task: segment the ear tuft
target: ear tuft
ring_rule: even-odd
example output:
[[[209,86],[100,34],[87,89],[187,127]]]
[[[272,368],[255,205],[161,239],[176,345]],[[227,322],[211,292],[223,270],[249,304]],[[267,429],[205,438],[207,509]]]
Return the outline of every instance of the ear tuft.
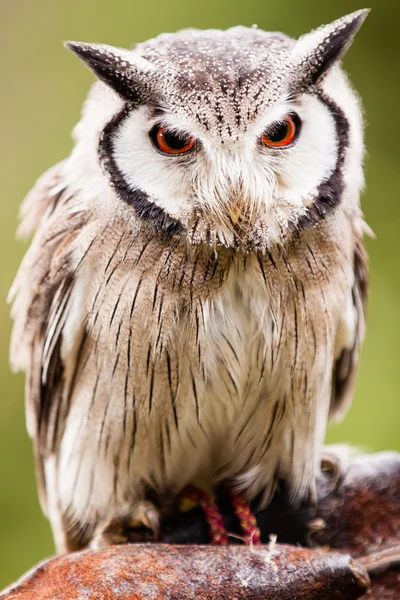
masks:
[[[126,100],[137,103],[143,100],[143,92],[145,87],[140,80],[145,78],[146,72],[147,71],[139,68],[139,62],[144,62],[144,59],[137,59],[130,51],[111,46],[104,44],[92,44],[81,42],[70,41],[64,43],[65,47],[71,50],[94,72],[96,76]],[[145,61],[149,67],[151,65]]]
[[[300,70],[300,75],[305,83],[310,84],[317,83],[335,63],[342,59],[349,48],[356,34],[362,25],[371,9],[362,9],[341,18],[327,25],[321,27],[300,38],[293,51],[295,62]]]

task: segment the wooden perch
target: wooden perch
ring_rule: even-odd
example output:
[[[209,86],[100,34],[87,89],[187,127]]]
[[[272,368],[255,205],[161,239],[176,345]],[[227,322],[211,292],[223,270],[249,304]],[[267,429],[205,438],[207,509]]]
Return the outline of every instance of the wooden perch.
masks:
[[[250,547],[232,546],[182,546],[150,544],[144,545],[134,545],[114,546],[100,552],[84,552],[77,555],[67,555],[51,559],[37,568],[35,572],[22,581],[3,598],[25,600],[33,598],[37,600],[72,600],[84,598],[137,600],[146,598],[184,600],[250,599],[255,600],[309,600],[314,597],[323,600],[352,600],[361,597],[367,588],[368,576],[349,557],[282,545]]]
[[[268,508],[258,513],[257,518],[264,542],[274,533],[280,541],[313,545],[313,549],[271,543],[253,548],[237,545],[225,547],[197,545],[208,540],[208,530],[202,512],[196,508],[189,512],[176,514],[164,523],[161,544],[146,543],[117,546],[98,552],[88,551],[52,558],[42,563],[1,594],[1,600],[52,600],[97,599],[139,600],[144,599],[251,600],[349,600],[359,598],[371,600],[400,600],[400,455],[392,452],[354,458],[347,464],[340,464],[337,472],[327,460],[325,475],[318,485],[318,507],[303,506],[295,510],[289,506],[284,488]],[[218,490],[218,501],[229,531],[238,529],[229,500],[223,490]],[[144,541],[148,536],[148,532],[131,532],[132,541]],[[368,591],[368,572],[371,578],[371,586]],[[179,545],[169,545],[164,542],[179,542]]]

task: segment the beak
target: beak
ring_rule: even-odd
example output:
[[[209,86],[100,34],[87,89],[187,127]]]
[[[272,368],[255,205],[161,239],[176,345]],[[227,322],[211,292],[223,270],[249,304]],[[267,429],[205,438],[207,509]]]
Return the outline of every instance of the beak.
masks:
[[[236,206],[232,206],[230,209],[229,214],[233,225],[236,225],[240,218],[241,214],[241,213],[240,209]]]

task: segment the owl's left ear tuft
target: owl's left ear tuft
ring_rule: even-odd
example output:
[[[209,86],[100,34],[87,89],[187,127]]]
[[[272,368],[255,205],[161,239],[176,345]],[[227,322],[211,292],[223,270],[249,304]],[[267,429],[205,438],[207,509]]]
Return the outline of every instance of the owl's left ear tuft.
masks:
[[[146,87],[146,74],[151,69],[151,65],[141,57],[137,57],[130,51],[104,44],[93,44],[81,42],[69,41],[64,44],[67,48],[71,50],[94,72],[96,76],[126,100],[137,103],[143,101],[143,97]]]
[[[304,83],[309,85],[317,83],[335,63],[342,59],[349,48],[356,34],[362,25],[371,9],[363,9],[345,16],[327,25],[325,25],[301,37],[294,48],[292,57],[294,61],[298,75],[302,79]]]

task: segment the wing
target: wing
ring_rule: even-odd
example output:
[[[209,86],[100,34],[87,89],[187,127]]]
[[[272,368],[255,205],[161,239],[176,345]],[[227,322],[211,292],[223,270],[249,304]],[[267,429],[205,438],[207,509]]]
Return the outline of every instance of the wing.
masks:
[[[62,161],[52,167],[41,176],[26,197],[21,206],[20,213],[20,224],[18,230],[18,237],[26,238],[39,228],[41,220],[49,209],[54,209],[66,188],[64,180],[64,169],[67,161]]]
[[[347,410],[352,399],[358,364],[360,348],[364,338],[365,330],[366,308],[368,292],[368,261],[367,254],[362,239],[360,235],[356,235],[354,253],[354,280],[351,299],[352,303],[352,313],[353,315],[351,327],[353,331],[351,346],[342,348],[336,361],[333,376],[332,392],[330,416],[338,418]]]
[[[27,235],[36,230],[32,243],[24,258],[11,289],[9,298],[13,303],[12,314],[14,321],[11,345],[11,363],[14,369],[26,370],[26,414],[28,431],[33,440],[36,460],[39,491],[42,506],[46,511],[46,499],[43,466],[43,460],[56,444],[64,414],[62,404],[65,393],[64,365],[61,356],[61,333],[70,305],[71,294],[74,286],[74,278],[70,260],[73,245],[82,225],[83,214],[74,203],[74,199],[64,181],[64,163],[60,163],[51,169],[39,180],[22,205],[20,234]]]

